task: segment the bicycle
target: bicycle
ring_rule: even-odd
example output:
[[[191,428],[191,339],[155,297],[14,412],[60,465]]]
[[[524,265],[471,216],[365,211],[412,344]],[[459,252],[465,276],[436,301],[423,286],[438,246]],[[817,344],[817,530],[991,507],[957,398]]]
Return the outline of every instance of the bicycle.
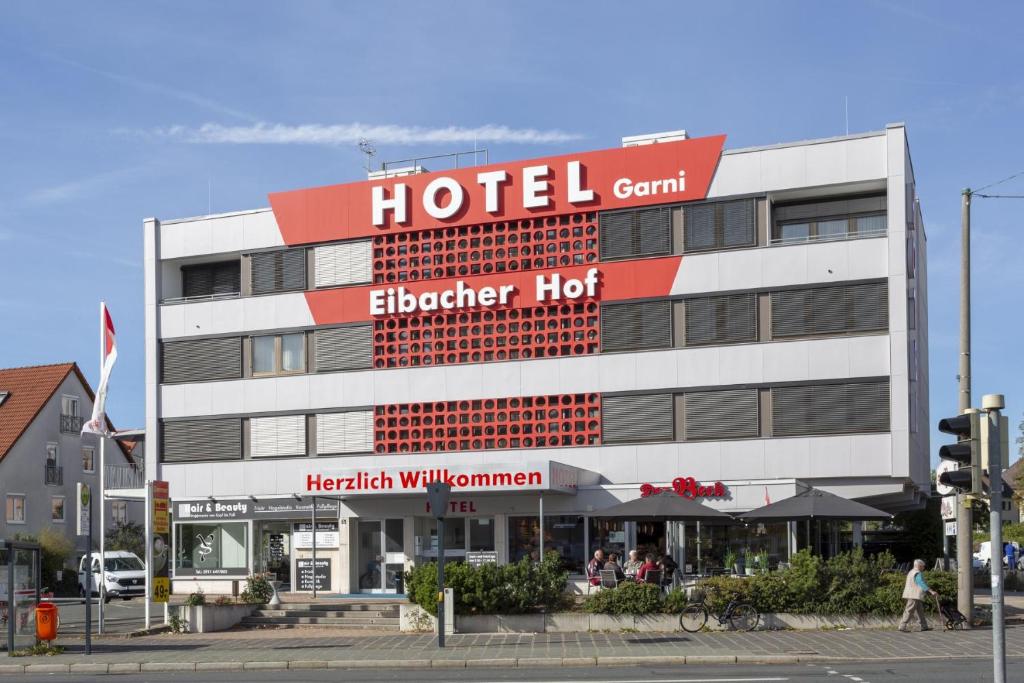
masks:
[[[693,633],[702,630],[707,623],[709,616],[714,616],[720,626],[729,625],[733,630],[742,631],[751,631],[757,628],[760,614],[751,604],[741,602],[735,599],[730,600],[723,611],[717,615],[711,615],[708,606],[706,592],[700,591],[700,599],[687,605],[680,614],[679,621],[681,627],[685,632]]]

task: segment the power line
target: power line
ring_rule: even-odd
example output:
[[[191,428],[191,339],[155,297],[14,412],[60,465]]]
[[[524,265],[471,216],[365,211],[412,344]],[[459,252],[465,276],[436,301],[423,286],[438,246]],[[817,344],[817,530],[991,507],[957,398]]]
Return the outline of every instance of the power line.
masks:
[[[984,198],[1009,198],[1024,199],[1024,195],[996,195],[984,194],[972,193],[972,196]]]
[[[1024,171],[1021,171],[1003,179],[982,187],[977,189],[972,192],[972,194],[977,194],[979,191],[987,189],[1003,183],[1013,179],[1019,176],[1024,175]]]

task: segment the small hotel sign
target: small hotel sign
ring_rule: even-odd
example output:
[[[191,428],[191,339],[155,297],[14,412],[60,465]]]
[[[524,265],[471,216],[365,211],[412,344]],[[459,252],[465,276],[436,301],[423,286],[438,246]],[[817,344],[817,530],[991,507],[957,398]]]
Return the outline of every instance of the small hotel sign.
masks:
[[[507,492],[548,491],[575,494],[578,484],[578,469],[555,462],[516,464],[483,464],[472,466],[446,466],[431,468],[383,468],[375,470],[336,471],[321,473],[307,473],[303,475],[305,491],[316,494],[329,493],[347,495],[410,493],[422,494],[427,483],[438,481],[447,483],[454,492]]]
[[[646,483],[641,485],[641,497],[645,497],[671,491],[682,497],[690,499],[705,498],[723,498],[728,494],[725,485],[720,481],[708,484],[703,484],[697,481],[692,477],[676,477],[669,487],[659,487]]]

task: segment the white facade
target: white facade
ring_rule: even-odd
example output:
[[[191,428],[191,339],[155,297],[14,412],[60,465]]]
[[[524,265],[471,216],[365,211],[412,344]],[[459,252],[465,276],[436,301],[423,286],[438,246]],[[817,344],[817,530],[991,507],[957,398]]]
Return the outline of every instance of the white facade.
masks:
[[[516,466],[551,460],[581,470],[577,493],[543,495],[544,515],[598,515],[603,507],[639,496],[639,484],[669,485],[676,476],[726,484],[731,495],[706,504],[729,511],[748,510],[814,486],[891,511],[917,507],[927,494],[929,468],[926,244],[904,126],[893,125],[874,133],[723,152],[706,199],[756,197],[767,209],[756,246],[688,254],[683,248],[681,264],[666,294],[669,299],[724,293],[766,292],[829,284],[871,281],[887,283],[887,330],[739,343],[418,367],[299,373],[171,383],[161,382],[161,343],[318,329],[309,291],[170,301],[182,296],[181,266],[223,260],[286,246],[271,209],[171,221],[145,221],[148,477],[168,480],[174,501],[269,500],[308,496],[308,474],[379,470],[383,467]],[[890,393],[888,429],[872,432],[528,448],[460,449],[456,452],[324,456],[310,450],[300,457],[260,458],[246,450],[247,431],[237,460],[163,462],[161,433],[166,423],[184,420],[303,415],[399,404],[572,394],[625,395],[735,388],[771,388],[812,383],[855,380],[887,381]],[[340,547],[321,549],[319,556],[333,558],[331,590],[345,593],[359,591],[358,520],[401,518],[401,549],[389,550],[387,562],[408,565],[417,556],[424,497],[410,494],[351,497],[331,491],[339,499]],[[832,199],[873,193],[885,195],[885,231],[870,237],[772,244],[773,207],[799,200]],[[537,514],[538,494],[465,493],[477,512],[494,520],[494,546],[500,562],[506,558],[510,515]],[[248,521],[247,568],[227,575],[242,575],[260,564],[257,522]],[[308,553],[295,547],[291,555],[293,560]]]

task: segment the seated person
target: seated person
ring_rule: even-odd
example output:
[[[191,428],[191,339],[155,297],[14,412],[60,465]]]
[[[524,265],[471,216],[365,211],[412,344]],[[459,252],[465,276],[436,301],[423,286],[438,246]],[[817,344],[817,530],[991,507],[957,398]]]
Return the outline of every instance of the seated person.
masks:
[[[605,570],[614,571],[616,579],[619,582],[623,581],[625,577],[623,570],[618,561],[618,555],[615,553],[611,553],[603,568]]]
[[[586,570],[589,583],[593,586],[600,586],[600,570],[604,568],[605,562],[605,557],[602,549],[598,548],[594,553],[593,557],[588,564]]]
[[[676,571],[678,570],[678,565],[670,555],[666,553],[662,558],[659,563],[660,568],[663,570],[663,577],[662,582],[667,585],[671,583]]]
[[[628,558],[624,567],[624,573],[627,578],[635,578],[638,571],[642,564],[643,564],[639,558],[638,550],[629,550]]]
[[[645,555],[645,561],[640,567],[636,575],[636,580],[639,582],[644,582],[647,573],[652,570],[658,570],[659,566],[655,563],[653,554],[649,553]]]

